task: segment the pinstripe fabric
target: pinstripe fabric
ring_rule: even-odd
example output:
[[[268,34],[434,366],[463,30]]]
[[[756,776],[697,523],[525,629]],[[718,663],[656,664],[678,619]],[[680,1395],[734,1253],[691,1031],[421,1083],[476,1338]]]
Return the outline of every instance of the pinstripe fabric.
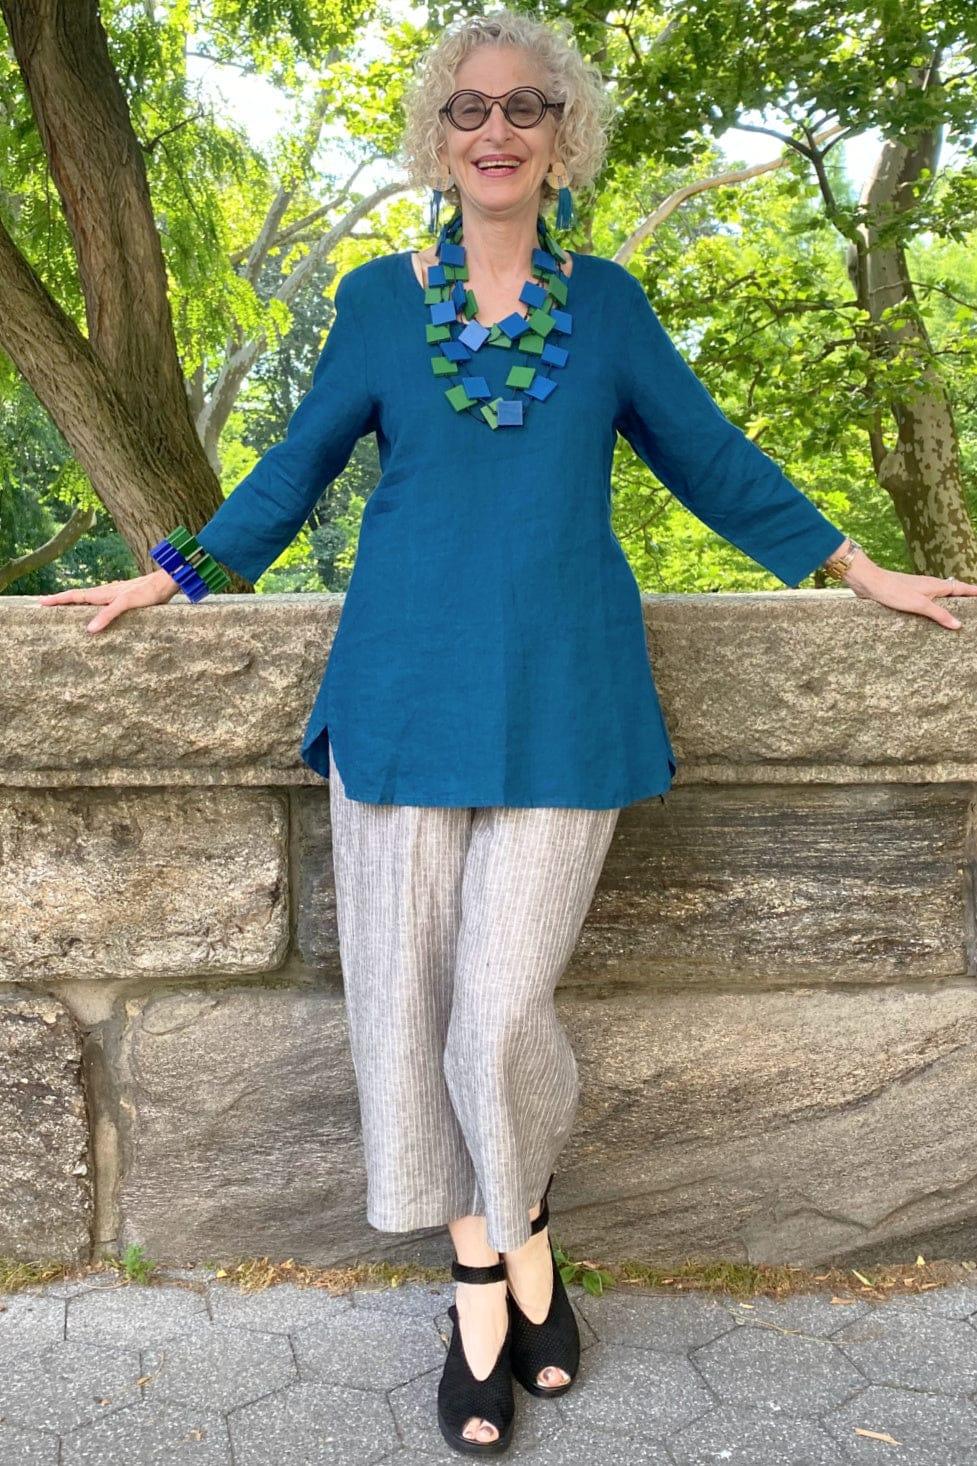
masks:
[[[453,807],[366,803],[348,798],[331,752],[329,786],[338,929],[351,1050],[358,1088],[367,1177],[367,1221],[381,1231],[406,1231],[443,1225],[460,1216],[485,1214],[489,1245],[508,1252],[529,1241],[529,1208],[539,1200],[573,1126],[579,1095],[577,1064],[554,1005],[554,989],[576,945],[616,826],[619,810],[554,807]]]

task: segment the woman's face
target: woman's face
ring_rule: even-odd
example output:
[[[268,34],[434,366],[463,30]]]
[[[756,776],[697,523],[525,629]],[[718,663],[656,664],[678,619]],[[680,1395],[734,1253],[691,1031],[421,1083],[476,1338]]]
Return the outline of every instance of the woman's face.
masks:
[[[538,213],[542,183],[554,160],[555,113],[548,108],[537,125],[523,128],[510,123],[496,101],[482,124],[473,130],[461,130],[442,116],[445,139],[438,151],[442,164],[446,164],[460,193],[462,211],[477,211],[494,217],[517,215],[528,209]],[[533,86],[553,101],[532,58],[519,48],[482,45],[466,58],[455,74],[453,91],[471,89],[496,98],[520,86]],[[518,160],[516,168],[495,174],[480,170],[476,161],[490,154],[502,154]]]

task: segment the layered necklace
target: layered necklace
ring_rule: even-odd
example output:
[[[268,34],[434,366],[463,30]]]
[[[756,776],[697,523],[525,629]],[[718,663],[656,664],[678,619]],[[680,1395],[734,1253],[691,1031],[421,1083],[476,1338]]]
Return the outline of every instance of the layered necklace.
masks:
[[[436,248],[438,264],[428,268],[425,303],[430,309],[425,339],[436,348],[430,362],[435,376],[457,378],[444,393],[455,412],[467,412],[491,428],[523,426],[527,401],[545,402],[558,383],[545,368],[563,369],[568,359],[568,350],[551,339],[553,335],[568,337],[572,328],[572,316],[566,309],[569,283],[558,267],[567,257],[541,214],[536,217],[539,247],[533,250],[531,265],[534,278],[526,280],[518,298],[528,307],[525,315],[516,312],[487,328],[474,319],[479,310],[474,292],[466,286],[468,271],[462,237],[462,216],[459,209],[441,228]],[[485,345],[512,349],[514,342],[524,361],[511,367],[505,381],[518,395],[493,397],[485,377],[464,369]]]

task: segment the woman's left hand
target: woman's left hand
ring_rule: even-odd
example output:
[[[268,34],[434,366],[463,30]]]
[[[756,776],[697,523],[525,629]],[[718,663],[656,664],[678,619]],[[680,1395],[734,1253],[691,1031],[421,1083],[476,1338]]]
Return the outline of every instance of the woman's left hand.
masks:
[[[938,604],[938,600],[954,596],[977,596],[977,584],[962,581],[954,578],[912,574],[891,570],[874,563],[862,550],[854,558],[844,577],[844,582],[861,598],[872,599],[891,608],[925,616],[950,629],[961,629],[961,624],[948,609]]]

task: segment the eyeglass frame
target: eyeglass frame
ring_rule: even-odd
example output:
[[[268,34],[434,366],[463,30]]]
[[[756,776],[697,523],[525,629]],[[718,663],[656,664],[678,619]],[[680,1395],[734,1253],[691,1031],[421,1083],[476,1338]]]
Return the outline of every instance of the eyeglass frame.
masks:
[[[565,101],[548,101],[541,90],[533,86],[525,85],[511,88],[506,93],[495,96],[485,94],[474,88],[462,88],[451,94],[447,101],[439,110],[439,115],[445,115],[452,126],[461,131],[475,131],[487,122],[495,103],[499,102],[501,111],[510,125],[525,130],[539,125],[544,119],[548,110],[564,108]],[[532,124],[519,124],[510,117],[503,102],[514,94],[521,91],[530,91],[540,98],[543,105],[543,110],[539,118]],[[452,118],[449,110],[453,101],[458,97],[467,93],[472,93],[488,104],[484,117],[472,128],[462,128]]]

